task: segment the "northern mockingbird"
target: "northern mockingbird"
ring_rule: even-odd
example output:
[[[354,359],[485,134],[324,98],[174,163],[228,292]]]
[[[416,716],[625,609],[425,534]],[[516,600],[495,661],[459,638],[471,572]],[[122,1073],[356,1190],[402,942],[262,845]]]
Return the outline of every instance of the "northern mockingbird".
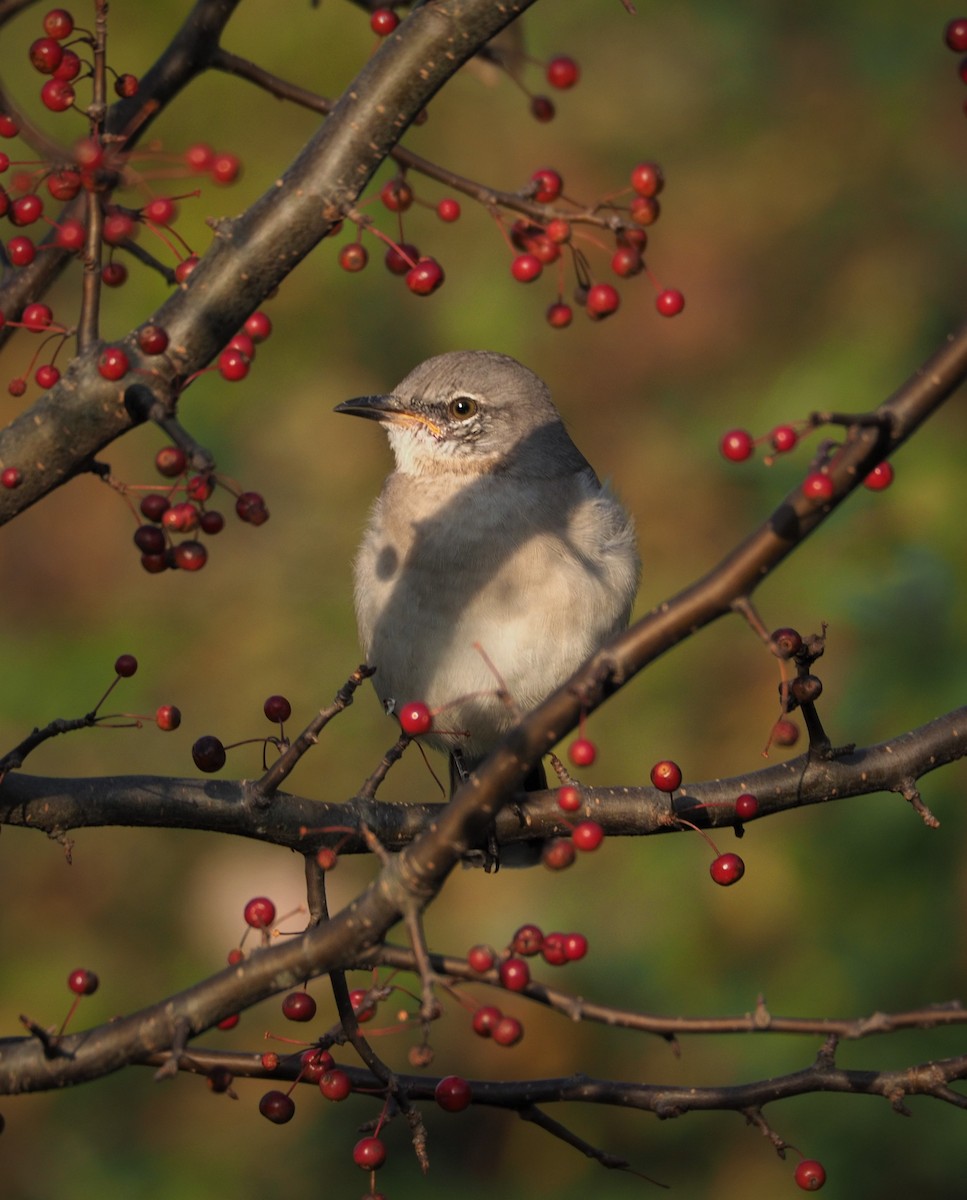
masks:
[[[520,714],[535,706],[568,678],[610,634],[627,625],[640,570],[631,518],[598,479],[567,433],[543,380],[512,358],[483,350],[445,353],[419,364],[390,394],[348,399],[334,410],[380,421],[397,461],[373,507],[355,564],[355,607],[363,655],[375,669],[374,686],[388,713],[411,701],[422,701],[435,713],[433,728],[421,740],[449,755],[454,786],[490,752]],[[528,782],[531,790],[544,786],[542,770]]]

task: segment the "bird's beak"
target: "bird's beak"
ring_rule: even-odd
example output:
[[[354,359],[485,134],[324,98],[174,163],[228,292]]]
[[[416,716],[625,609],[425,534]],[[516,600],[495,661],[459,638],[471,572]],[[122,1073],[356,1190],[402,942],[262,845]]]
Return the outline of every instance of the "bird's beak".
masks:
[[[338,413],[345,413],[376,420],[382,420],[391,419],[394,414],[392,406],[392,397],[388,395],[369,395],[346,400],[335,407],[334,411]]]
[[[336,406],[334,411],[399,425],[420,426],[427,430],[435,438],[443,438],[443,429],[424,414],[401,407],[397,398],[391,394],[363,396],[347,400]]]

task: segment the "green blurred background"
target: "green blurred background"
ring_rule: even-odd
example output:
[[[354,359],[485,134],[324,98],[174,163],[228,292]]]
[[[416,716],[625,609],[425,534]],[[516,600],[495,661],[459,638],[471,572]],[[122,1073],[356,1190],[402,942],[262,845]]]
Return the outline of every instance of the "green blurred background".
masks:
[[[230,521],[201,574],[145,575],[138,562],[126,505],[94,479],[79,479],[3,530],[0,547],[3,666],[0,736],[7,746],[50,718],[85,713],[107,684],[117,653],[136,653],[142,668],[117,694],[117,704],[142,713],[172,701],[185,713],[178,733],[92,731],[47,744],[28,764],[41,774],[192,773],[190,743],[206,731],[230,741],[267,733],[261,701],[278,690],[292,699],[295,728],[328,700],[357,662],[348,564],[390,456],[376,428],[332,416],[340,399],[390,386],[423,357],[447,349],[484,346],[517,355],[547,379],[578,443],[636,515],[644,564],[641,613],[696,578],[763,517],[806,468],[808,447],[773,467],[726,465],[716,450],[720,432],[738,424],[759,433],[818,408],[868,409],[905,379],[965,312],[965,90],[940,36],[951,11],[937,2],[639,3],[639,16],[592,0],[547,1],[525,18],[531,54],[574,53],[583,75],[549,126],[534,123],[519,89],[465,72],[447,88],[406,144],[462,173],[514,190],[539,166],[556,166],[581,200],[620,190],[636,160],[658,158],[668,181],[648,260],[660,280],[687,293],[684,316],[660,319],[647,280],[631,280],[612,320],[553,332],[542,319],[554,295],[553,271],[527,288],[511,282],[503,239],[482,210],[445,227],[426,209],[408,214],[407,236],[444,263],[448,282],[432,299],[415,299],[375,261],[358,277],[336,269],[337,244],[323,244],[267,306],[276,328],[245,383],[200,379],[185,397],[182,417],[227,473],[266,494],[273,519],[259,530]],[[586,932],[592,949],[584,963],[541,976],[597,1000],[660,1013],[714,1015],[748,1011],[761,991],[776,1014],[855,1016],[956,998],[964,989],[964,769],[929,776],[923,790],[943,827],[928,832],[897,797],[875,796],[754,825],[743,843],[747,877],[726,892],[710,884],[706,847],[688,836],[605,846],[565,874],[459,872],[427,922],[432,946],[456,953],[481,940],[501,946],[522,921]],[[300,903],[300,859],[253,843],[172,831],[80,831],[69,867],[59,847],[35,834],[5,828],[0,843],[4,904],[0,1032],[16,1036],[19,1012],[54,1025],[68,1008],[67,971],[86,964],[102,978],[77,1027],[136,1009],[217,969],[240,934],[243,902],[265,892],[284,910]],[[955,401],[896,457],[897,484],[883,495],[859,494],[759,592],[766,623],[829,629],[822,710],[834,741],[879,742],[964,701],[963,410]],[[187,1077],[159,1086],[135,1069],[75,1091],[2,1101],[4,1196],[199,1200],[365,1192],[367,1179],[350,1161],[356,1127],[378,1110],[363,1099],[331,1106],[306,1089],[292,1124],[277,1129],[257,1114],[260,1083],[239,1082],[237,1104]],[[755,770],[775,708],[775,666],[739,621],[721,622],[665,658],[589,721],[602,753],[588,781],[639,784],[656,757],[676,757],[691,780]],[[814,1058],[816,1039],[694,1038],[676,1059],[663,1043],[540,1014],[507,1000],[527,1023],[524,1043],[505,1052],[470,1036],[465,1013],[452,1005],[435,1033],[436,1070],[490,1078],[572,1073],[680,1084],[736,1083],[801,1068]],[[963,1193],[967,1172],[964,1114],[915,1098],[911,1121],[876,1100],[832,1096],[797,1099],[766,1112],[781,1136],[827,1164],[829,1197],[947,1197]],[[632,1197],[650,1185],[605,1171],[505,1113],[428,1114],[432,1174],[422,1179],[401,1125],[388,1130],[387,1197]],[[737,1114],[709,1114],[659,1124],[647,1115],[593,1107],[553,1113],[687,1198],[797,1195],[791,1170]],[[152,132],[174,154],[199,138],[244,156],[243,180],[184,205],[184,232],[204,250],[206,217],[241,211],[292,159],[316,121],[227,77],[208,77],[180,98]],[[373,46],[365,17],[343,2],[242,4],[225,46],[320,93],[338,95]],[[326,800],[350,795],[392,740],[392,728],[368,691],[299,768],[291,787]],[[110,61],[141,75],[190,4],[113,4]],[[841,1065],[887,1069],[963,1051],[964,1035],[950,1030],[844,1045]],[[162,301],[162,285],[133,268],[130,284],[105,300],[104,335],[121,335]],[[150,484],[159,433],[144,428],[105,454],[118,478]],[[41,7],[4,31],[4,67],[9,85],[37,89],[23,52],[39,31]],[[258,1049],[266,1030],[289,1034],[273,1001],[205,1043]],[[409,801],[435,794],[415,754],[386,784],[386,797]],[[332,905],[341,907],[372,874],[371,863],[345,861],[332,876]],[[1,379],[22,373],[32,347],[16,338],[4,352]],[[261,765],[256,749],[233,752],[226,774],[253,775]],[[45,125],[68,142],[83,132],[79,117],[46,117]],[[58,285],[54,311],[76,312],[76,275]],[[379,1045],[402,1068],[407,1047],[402,1036]],[[323,1029],[333,1017],[324,983],[316,983]],[[416,192],[434,204],[444,190],[415,180]],[[592,266],[606,279],[607,255],[590,247]],[[3,420],[18,411],[4,391]]]

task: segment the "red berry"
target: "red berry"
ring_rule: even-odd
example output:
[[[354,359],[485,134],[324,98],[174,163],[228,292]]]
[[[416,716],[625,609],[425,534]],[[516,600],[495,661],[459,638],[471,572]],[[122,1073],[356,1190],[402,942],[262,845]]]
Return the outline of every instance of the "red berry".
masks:
[[[240,1018],[240,1014],[231,1014],[218,1022],[217,1027],[219,1030],[226,1031],[230,1030],[238,1025]]]
[[[241,172],[241,161],[236,155],[228,153],[219,153],[214,156],[210,166],[210,170],[213,181],[217,184],[226,185],[235,181]]]
[[[354,273],[364,269],[368,262],[369,256],[365,246],[359,242],[352,242],[342,247],[339,254],[339,264],[343,270]]]
[[[785,453],[791,451],[798,442],[798,434],[791,425],[780,425],[775,428],[770,435],[770,441],[774,450],[778,453]]]
[[[86,239],[86,227],[81,221],[73,218],[66,218],[57,226],[56,245],[72,252],[80,251],[84,246]]]
[[[496,955],[490,946],[480,944],[473,947],[467,952],[468,963],[473,970],[479,973],[484,973],[492,968],[496,960]]]
[[[69,989],[77,995],[91,995],[96,991],[99,985],[98,975],[89,970],[80,968],[71,972],[67,981]]]
[[[312,1048],[303,1052],[300,1057],[301,1068],[300,1073],[301,1078],[314,1083],[319,1083],[324,1074],[333,1069],[335,1064],[331,1054],[327,1051],[320,1048]]]
[[[815,1160],[803,1159],[797,1166],[795,1172],[795,1181],[802,1190],[811,1191],[816,1191],[822,1188],[826,1180],[826,1173],[821,1163]]]
[[[536,185],[533,197],[538,203],[549,203],[558,198],[561,194],[563,187],[563,181],[561,175],[555,170],[551,168],[543,168],[534,172],[531,178],[531,182]]]
[[[114,668],[117,675],[124,678],[132,677],[136,672],[138,668],[138,663],[136,657],[130,654],[122,654],[115,661]]]
[[[8,385],[8,392],[11,396],[18,397],[25,395],[27,387],[27,383],[25,379],[19,377],[11,380]]]
[[[720,450],[723,456],[730,461],[739,462],[746,460],[752,455],[754,448],[754,442],[752,436],[744,430],[737,429],[727,432],[722,438],[720,444]]]
[[[568,748],[568,757],[575,766],[583,767],[592,765],[596,759],[597,751],[595,744],[589,739],[580,737],[571,742]]]
[[[541,949],[542,956],[549,965],[560,966],[567,962],[567,957],[564,946],[564,933],[552,932],[545,937]]]
[[[69,81],[53,78],[46,82],[41,90],[41,101],[51,112],[64,112],[73,105],[75,98],[75,92]]]
[[[366,989],[359,988],[349,991],[349,997],[352,1008],[358,1022],[362,1023],[370,1020],[376,1015],[376,1009]]]
[[[125,352],[118,347],[110,347],[100,354],[98,362],[98,372],[107,380],[116,381],[122,378],[129,370],[130,362]]]
[[[579,67],[575,60],[566,55],[560,55],[551,59],[547,66],[546,75],[549,85],[559,89],[567,89],[577,84],[580,74]]]
[[[108,262],[103,266],[101,274],[102,281],[106,286],[113,287],[118,287],[123,285],[127,281],[128,275],[128,270],[122,263],[116,262]]]
[[[346,1072],[338,1068],[335,1068],[326,1072],[319,1081],[319,1088],[324,1097],[333,1102],[338,1102],[347,1098],[352,1091],[352,1087],[350,1079]]]
[[[51,10],[44,16],[43,27],[47,35],[58,40],[62,40],[70,35],[74,28],[73,18],[68,10],[61,8],[56,8]]]
[[[221,513],[213,510],[207,510],[199,516],[199,524],[203,532],[209,535],[214,535],[222,531],[225,523],[225,519]]]
[[[37,368],[35,375],[35,380],[40,387],[47,389],[54,387],[60,378],[60,372],[58,368],[52,364],[43,364]]]
[[[459,202],[453,198],[447,197],[439,201],[436,207],[436,211],[439,218],[445,222],[450,223],[454,222],[460,218],[462,209]]]
[[[317,1009],[316,1002],[310,994],[304,991],[294,991],[285,996],[282,1002],[282,1013],[289,1020],[296,1022],[306,1022],[314,1019]]]
[[[385,37],[394,31],[399,24],[399,18],[393,10],[387,7],[383,7],[374,10],[370,17],[370,25],[373,32],[381,37]]]
[[[804,479],[801,490],[804,496],[812,501],[825,502],[833,497],[835,489],[834,483],[828,475],[821,472],[812,472]]]
[[[268,928],[274,921],[276,916],[276,905],[266,897],[259,896],[252,899],[246,903],[243,914],[245,922],[253,928],[262,929]]]
[[[24,477],[18,467],[6,467],[0,473],[0,483],[4,488],[12,490],[20,486]]]
[[[391,273],[398,275],[406,275],[411,268],[415,265],[420,256],[417,247],[409,243],[403,243],[398,246],[390,246],[387,250],[384,260],[384,264]]]
[[[235,507],[237,514],[242,521],[258,526],[264,524],[269,518],[269,512],[260,493],[254,492],[244,492],[237,498]]]
[[[162,705],[157,709],[155,719],[159,728],[165,731],[172,731],[178,728],[181,722],[181,712],[175,705]]]
[[[177,207],[172,199],[165,197],[158,197],[148,203],[142,210],[142,214],[146,220],[159,225],[168,225],[177,217]]]
[[[277,1070],[280,1062],[279,1056],[274,1052],[265,1052],[260,1057],[260,1062],[263,1069],[270,1072]],[[240,957],[235,961],[240,961],[244,956],[239,951]],[[230,952],[229,961],[232,962],[232,952]]]
[[[129,73],[125,73],[117,77],[114,84],[114,89],[117,95],[123,98],[131,98],[137,94],[139,89],[139,82],[136,76]]]
[[[225,764],[227,756],[225,749],[220,740],[212,735],[203,735],[192,745],[192,758],[197,768],[206,773],[213,773],[221,769]]]
[[[577,811],[581,808],[582,802],[580,790],[576,787],[569,785],[565,785],[558,789],[556,796],[557,803],[561,810],[565,812],[572,813]]]
[[[673,760],[661,760],[652,767],[650,777],[653,786],[662,792],[673,793],[682,784],[682,772],[680,768]]]
[[[378,1138],[374,1136],[368,1136],[359,1140],[353,1148],[353,1158],[356,1165],[365,1170],[375,1170],[380,1168],[386,1160],[386,1151],[384,1143]]]
[[[510,946],[514,954],[521,955],[526,957],[536,955],[540,951],[543,940],[543,934],[539,927],[533,924],[525,924],[516,931],[511,940]]]
[[[599,283],[592,286],[587,293],[586,306],[588,314],[595,319],[600,319],[610,315],[616,311],[620,304],[620,296],[616,288],[606,283]]]
[[[443,1078],[438,1082],[434,1090],[434,1097],[437,1103],[444,1111],[453,1113],[465,1110],[472,1103],[472,1090],[468,1082],[460,1076],[451,1075]]]
[[[570,838],[554,838],[545,842],[541,854],[541,862],[548,870],[562,870],[572,865],[575,857],[575,848]]]
[[[894,478],[894,470],[890,462],[884,461],[876,466],[864,479],[864,485],[869,489],[875,491],[882,490],[890,486]]]
[[[13,138],[19,135],[20,129],[18,122],[13,117],[8,114],[0,113],[0,137],[7,138]]]
[[[744,820],[753,818],[757,814],[759,805],[757,798],[753,795],[748,793],[743,793],[735,800],[735,812],[737,817]]]
[[[574,828],[572,834],[572,841],[578,850],[589,852],[597,849],[604,837],[604,830],[598,822],[589,819],[579,822]]]
[[[515,1045],[522,1039],[524,1032],[523,1026],[517,1018],[510,1016],[501,1016],[493,1028],[490,1035],[495,1043],[501,1046],[507,1047]]]
[[[743,860],[736,854],[729,852],[718,856],[710,866],[710,873],[713,880],[721,886],[729,886],[740,880],[746,870]]]
[[[799,735],[799,730],[796,724],[786,719],[781,719],[775,723],[772,733],[772,740],[778,745],[786,747],[790,747],[797,742]]]
[[[207,562],[208,552],[203,544],[195,540],[185,540],[174,547],[173,555],[175,566],[180,569],[190,571],[196,571],[202,569]]]
[[[215,155],[214,149],[208,143],[196,143],[188,148],[185,152],[184,157],[187,164],[193,171],[207,171],[213,163]]]
[[[416,295],[422,296],[430,294],[438,289],[444,281],[445,277],[443,269],[437,261],[431,257],[421,257],[415,265],[406,272],[406,284],[409,290]]]
[[[956,18],[950,20],[947,24],[944,31],[944,40],[947,46],[956,53],[962,53],[967,52],[967,18]]]
[[[685,304],[685,299],[682,293],[675,289],[664,289],[658,295],[655,302],[658,312],[665,317],[674,317],[683,311]]]
[[[272,321],[264,311],[257,310],[248,317],[243,326],[244,332],[256,343],[260,343],[268,338],[272,331]]]
[[[483,1005],[474,1012],[472,1020],[472,1026],[475,1033],[482,1037],[490,1037],[503,1015],[495,1005]]]
[[[631,277],[641,272],[644,267],[644,261],[639,249],[633,245],[624,244],[617,247],[612,256],[611,263],[612,270],[620,277]]]
[[[649,226],[658,220],[661,210],[660,202],[655,197],[635,196],[629,204],[629,215],[636,224],[643,226]]]
[[[531,112],[535,119],[543,123],[547,123],[553,119],[556,111],[553,103],[548,96],[535,96],[531,99],[530,106]]]
[[[65,48],[59,65],[54,72],[54,79],[65,81],[73,81],[80,73],[82,65],[80,58],[72,49]]]
[[[229,346],[221,352],[218,359],[218,371],[226,381],[236,382],[245,378],[249,372],[251,363],[250,357],[240,350]]]
[[[558,302],[550,305],[546,312],[546,321],[554,328],[565,328],[571,324],[573,317],[573,311],[570,306],[562,302]]]
[[[530,981],[530,973],[528,965],[523,959],[511,957],[505,960],[500,964],[499,973],[502,985],[510,991],[520,991],[526,988]]]
[[[36,247],[33,241],[27,236],[17,236],[9,240],[7,244],[7,254],[12,265],[18,267],[28,266],[34,259],[36,254]]]
[[[139,505],[142,515],[148,520],[156,523],[161,521],[164,513],[170,506],[170,501],[164,496],[159,493],[149,493],[143,497]]]
[[[62,169],[51,173],[46,180],[46,184],[49,194],[56,200],[64,202],[71,200],[79,193],[81,185],[81,177],[77,172],[67,169]]]
[[[404,704],[399,712],[399,718],[402,731],[411,736],[417,736],[427,733],[432,725],[432,716],[427,705],[418,701]]]
[[[24,308],[21,319],[23,325],[32,332],[40,332],[50,327],[53,317],[51,309],[45,304],[37,302],[29,304]]]
[[[564,942],[564,947],[565,953],[569,961],[576,961],[582,959],[587,954],[588,948],[588,942],[586,936],[580,933],[575,932],[565,935]]]
[[[272,1090],[263,1095],[259,1103],[259,1110],[262,1115],[274,1123],[279,1124],[287,1123],[294,1116],[295,1108],[294,1102],[290,1096],[278,1090]]]
[[[145,555],[159,555],[164,554],[167,544],[165,536],[161,529],[154,525],[141,525],[135,532],[133,539],[137,548]]]
[[[660,166],[653,162],[640,162],[631,170],[630,181],[632,187],[640,196],[653,197],[662,191],[664,184],[664,177]]]
[[[34,193],[28,193],[17,198],[10,204],[9,219],[13,225],[21,227],[35,223],[43,214],[43,201]]]
[[[57,41],[50,37],[43,37],[35,40],[31,45],[28,52],[29,59],[34,69],[43,74],[52,75],[61,62],[63,55],[63,49]]]
[[[542,274],[543,265],[537,256],[529,252],[520,254],[513,259],[511,266],[511,273],[517,282],[528,283],[534,281]]]
[[[413,190],[407,181],[398,177],[385,182],[380,191],[380,198],[385,207],[392,212],[406,212],[413,204]]]
[[[274,723],[281,723],[289,719],[291,715],[291,706],[287,698],[281,695],[272,695],[265,700],[263,707],[264,714],[268,720]]]
[[[562,244],[569,242],[572,234],[572,229],[569,222],[561,218],[555,218],[548,222],[545,231],[548,237],[555,243]]]
[[[194,505],[186,501],[183,501],[169,506],[163,514],[160,522],[168,531],[180,533],[189,532],[197,527],[199,514]]]
[[[184,283],[197,266],[200,260],[197,255],[192,254],[183,259],[176,267],[174,271],[176,282],[180,283]]]
[[[142,327],[138,330],[137,338],[139,347],[145,354],[154,355],[164,353],[168,346],[169,342],[168,334],[161,326],[150,324]]]

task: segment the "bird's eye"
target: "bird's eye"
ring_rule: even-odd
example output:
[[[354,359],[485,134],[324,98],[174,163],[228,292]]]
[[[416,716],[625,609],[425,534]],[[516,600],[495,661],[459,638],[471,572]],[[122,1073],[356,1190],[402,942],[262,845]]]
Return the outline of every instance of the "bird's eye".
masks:
[[[466,420],[473,416],[478,410],[477,402],[473,398],[466,396],[457,396],[450,401],[448,407],[448,412],[451,417],[458,420]]]

